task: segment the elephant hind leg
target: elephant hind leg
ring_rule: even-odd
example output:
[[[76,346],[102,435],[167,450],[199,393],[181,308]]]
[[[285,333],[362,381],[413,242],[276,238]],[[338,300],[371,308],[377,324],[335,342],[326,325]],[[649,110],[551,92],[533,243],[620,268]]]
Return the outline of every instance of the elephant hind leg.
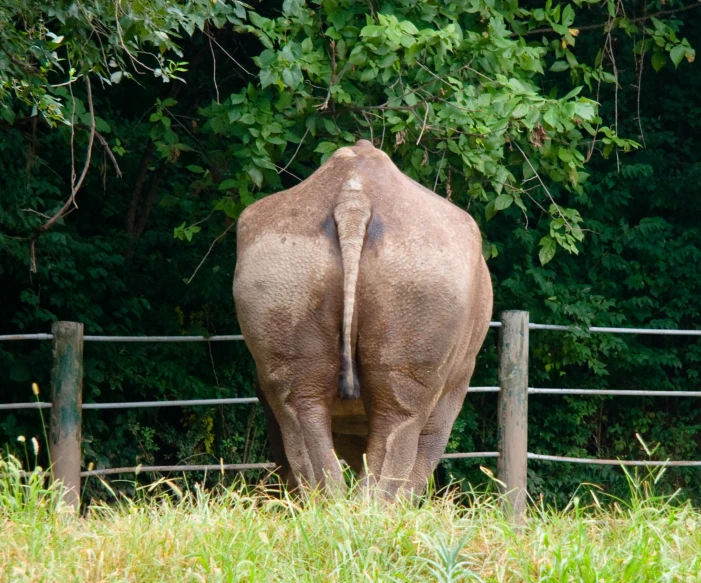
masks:
[[[285,453],[280,426],[256,378],[256,394],[262,407],[266,421],[268,440],[271,451],[273,461],[277,467],[276,471],[278,476],[284,487],[294,490],[298,485],[290,466],[289,461]]]
[[[461,409],[464,398],[467,391],[467,382],[463,387],[454,389],[443,396],[433,410],[419,436],[416,457],[410,477],[405,487],[408,492],[419,495],[423,493],[445,450],[454,423]]]
[[[414,464],[419,436],[424,421],[415,415],[399,417],[395,415],[392,419],[384,422],[371,423],[371,430],[368,441],[367,456],[367,471],[369,475],[363,472],[360,478],[367,478],[368,483],[376,487],[380,494],[391,498],[395,496],[398,491],[405,488],[410,477]]]
[[[431,410],[431,402],[440,389],[434,382],[440,379],[431,379],[435,384],[402,370],[382,371],[376,374],[368,373],[364,380],[368,380],[367,386],[372,386],[372,393],[364,396],[368,413],[369,429],[367,452],[367,466],[369,483],[373,485],[385,496],[392,497],[400,490],[406,487],[415,463],[419,437]]]
[[[316,370],[305,361],[296,366],[288,366],[276,376],[278,380],[274,380],[264,374],[260,375],[261,388],[279,426],[284,446],[284,453],[297,485],[313,488],[321,487],[325,491],[333,491],[342,481],[341,466],[334,452],[331,431],[331,405],[337,386],[337,371],[333,371],[333,376],[324,373],[325,368]]]

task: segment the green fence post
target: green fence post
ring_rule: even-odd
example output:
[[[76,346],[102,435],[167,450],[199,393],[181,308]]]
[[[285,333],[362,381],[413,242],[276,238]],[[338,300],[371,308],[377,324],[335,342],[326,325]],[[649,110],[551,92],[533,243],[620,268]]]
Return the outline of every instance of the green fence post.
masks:
[[[528,424],[528,375],[529,313],[524,311],[506,311],[501,314],[501,325],[499,335],[499,380],[500,390],[498,402],[498,443],[499,455],[497,467],[499,481],[505,483],[501,490],[505,494],[506,512],[518,523],[524,522],[527,496],[527,446]]]
[[[53,364],[51,382],[52,398],[49,443],[53,477],[64,484],[64,501],[77,510],[80,502],[81,427],[82,423],[83,344],[83,324],[71,322],[54,322],[52,326],[53,340]]]

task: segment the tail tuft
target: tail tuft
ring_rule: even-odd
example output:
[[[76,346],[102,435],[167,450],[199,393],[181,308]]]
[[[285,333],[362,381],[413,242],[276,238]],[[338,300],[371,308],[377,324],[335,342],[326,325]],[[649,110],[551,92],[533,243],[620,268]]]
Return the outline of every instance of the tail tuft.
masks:
[[[355,367],[354,363],[351,359],[350,366],[347,364],[346,359],[342,358],[341,363],[340,379],[339,394],[340,398],[345,400],[350,399],[356,399],[360,397],[360,388],[357,373],[354,369]]]

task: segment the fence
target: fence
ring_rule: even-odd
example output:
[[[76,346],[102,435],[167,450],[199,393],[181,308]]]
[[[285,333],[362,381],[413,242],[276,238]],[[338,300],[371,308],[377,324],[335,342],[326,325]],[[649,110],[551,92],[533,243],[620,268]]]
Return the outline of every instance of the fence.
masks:
[[[51,334],[0,335],[0,341],[27,340],[53,340],[53,364],[51,378],[51,402],[0,404],[0,410],[50,408],[49,450],[54,477],[64,483],[67,503],[79,506],[80,477],[137,472],[166,471],[275,469],[272,463],[164,466],[141,466],[80,471],[82,410],[178,406],[202,406],[256,403],[258,398],[237,398],[109,403],[82,403],[83,341],[104,342],[211,342],[244,340],[241,335],[215,336],[103,336],[83,335],[83,324],[70,322],[54,322]],[[634,466],[701,466],[701,461],[642,461],[575,458],[531,453],[527,451],[528,428],[528,394],[701,397],[701,391],[600,390],[528,387],[528,350],[530,330],[546,330],[567,331],[573,329],[567,326],[529,323],[528,311],[508,311],[501,313],[501,321],[491,322],[490,327],[499,328],[499,387],[471,387],[470,392],[498,392],[498,452],[445,453],[442,459],[452,459],[497,457],[497,477],[503,483],[510,509],[516,517],[522,516],[526,506],[527,464],[529,459],[561,462]],[[675,330],[589,327],[589,331],[595,333],[615,333],[701,336],[701,330]]]

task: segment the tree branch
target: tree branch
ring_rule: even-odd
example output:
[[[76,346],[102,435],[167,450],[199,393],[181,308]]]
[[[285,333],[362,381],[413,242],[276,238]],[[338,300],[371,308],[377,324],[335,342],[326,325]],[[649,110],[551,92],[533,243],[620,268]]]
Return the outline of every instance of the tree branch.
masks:
[[[138,239],[143,234],[154,202],[157,195],[160,183],[165,175],[167,166],[165,162],[159,166],[152,178],[150,188],[141,210],[138,220],[136,224],[135,232],[133,233],[134,239]]]
[[[71,194],[68,200],[58,212],[50,219],[45,223],[39,227],[30,244],[30,271],[35,274],[37,270],[36,265],[35,246],[39,236],[47,231],[60,219],[65,215],[70,207],[75,204],[76,196],[82,185],[87,174],[90,165],[92,149],[96,133],[94,109],[90,79],[87,75],[86,78],[87,95],[91,124],[85,163],[80,176],[77,182],[72,182]]]
[[[112,163],[115,169],[118,178],[122,178],[123,175],[115,157],[113,153],[106,140],[99,132],[95,131],[95,136],[101,144],[106,152]]]
[[[628,19],[628,22],[633,23],[642,22],[654,17],[671,15],[687,11],[696,8],[701,7],[701,2],[677,9],[659,11],[655,13],[641,17],[630,19]],[[556,32],[550,27],[545,27],[527,31],[522,33],[513,33],[508,36],[513,37],[519,37],[537,34],[552,33]],[[600,29],[604,29],[609,25],[609,21],[602,23],[578,27],[572,26],[579,31],[587,31]]]
[[[132,191],[132,195],[126,218],[126,231],[132,236],[135,230],[136,215],[141,194],[148,170],[148,168],[153,158],[153,153],[154,147],[153,142],[149,140],[149,142],[144,151],[138,171],[136,180]]]
[[[532,164],[530,160],[524,151],[515,140],[510,142],[515,145],[534,174],[537,178],[547,195],[551,202],[556,208],[558,213],[563,220],[566,225],[572,230],[572,227],[565,217],[561,211],[560,207],[555,201],[552,195],[537,171]]]
[[[212,242],[207,252],[187,282],[188,286],[189,285],[211,252],[215,244],[223,237],[227,234],[229,230],[236,225],[236,221],[232,221],[230,225]]]
[[[133,208],[134,214],[134,224],[129,232],[131,239],[124,254],[126,262],[130,262],[133,259],[136,249],[137,244],[146,227],[147,222],[161,182],[166,173],[167,165],[164,161],[154,173],[152,177],[148,193],[141,207],[138,221],[135,217],[140,196],[136,198],[136,203]]]

